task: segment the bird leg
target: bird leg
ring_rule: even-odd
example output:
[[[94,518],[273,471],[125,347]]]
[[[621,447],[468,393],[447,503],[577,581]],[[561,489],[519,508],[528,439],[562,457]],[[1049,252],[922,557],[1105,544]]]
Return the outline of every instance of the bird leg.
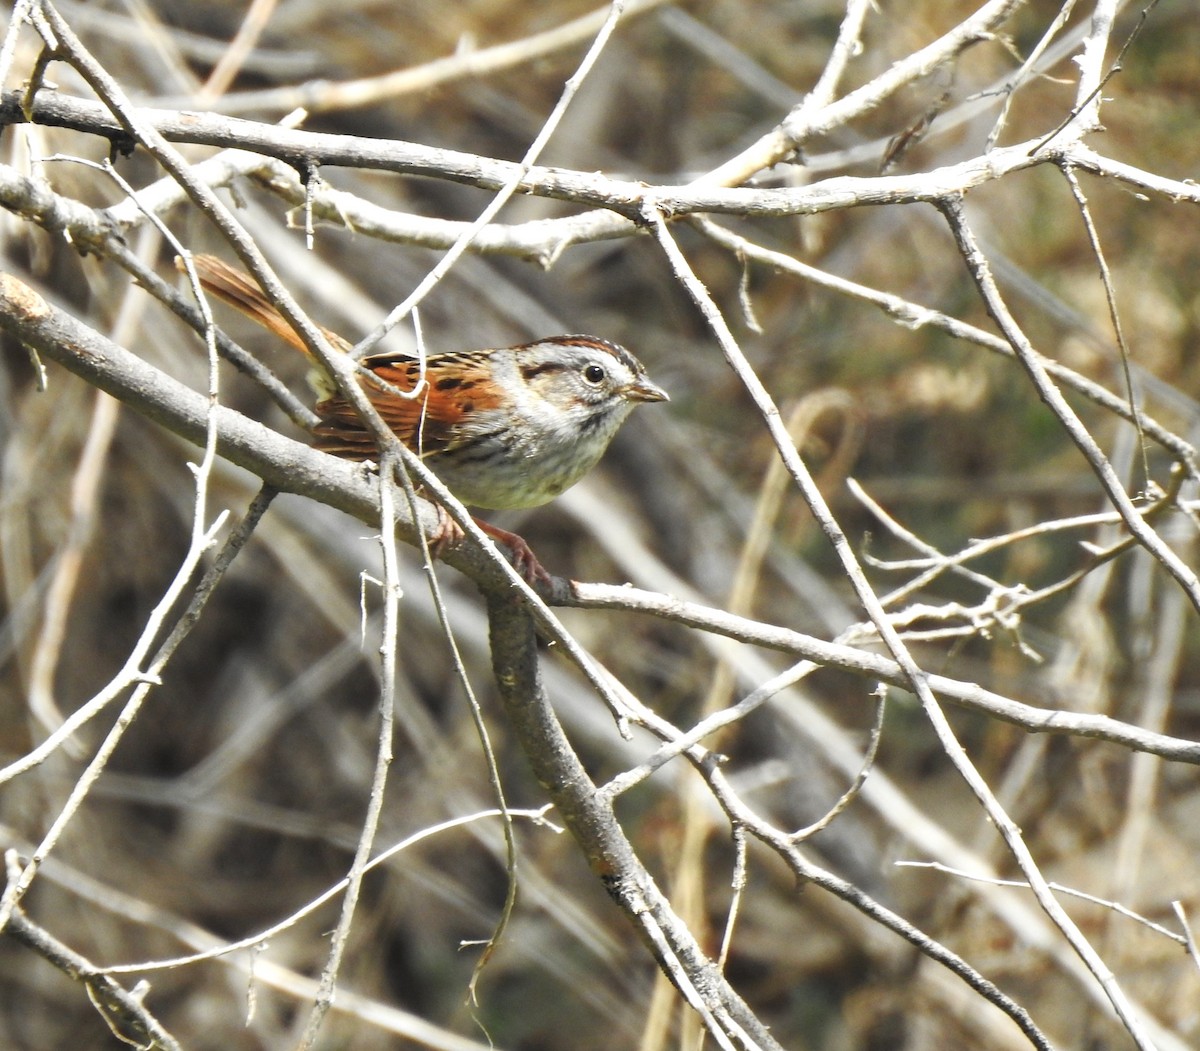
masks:
[[[529,584],[536,587],[538,583],[550,584],[553,578],[541,564],[527,542],[519,535],[473,516],[473,520],[481,530],[509,552],[509,560],[518,574]],[[464,535],[460,526],[438,504],[438,524],[429,539],[429,549],[434,558],[439,558],[443,552],[457,545]]]

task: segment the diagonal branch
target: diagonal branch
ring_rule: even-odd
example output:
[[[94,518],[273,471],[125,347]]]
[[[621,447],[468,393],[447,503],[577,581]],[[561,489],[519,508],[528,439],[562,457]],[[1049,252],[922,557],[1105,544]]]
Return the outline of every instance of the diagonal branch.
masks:
[[[19,909],[15,909],[5,929],[7,935],[41,956],[69,977],[84,983],[92,1002],[113,1034],[123,1043],[146,1048],[160,1048],[164,1051],[181,1051],[181,1045],[148,1010],[140,997],[127,990],[115,979],[103,973],[87,959],[34,923]]]
[[[710,1033],[722,1048],[777,1049],[779,1045],[704,953],[638,858],[614,812],[611,801],[598,792],[567,739],[547,699],[538,669],[534,623],[528,613],[510,598],[493,593],[488,595],[488,618],[494,672],[508,721],[537,777],[579,845],[593,871],[613,899],[633,923],[662,968],[690,1005],[701,1015]]]
[[[1095,440],[1071,407],[1040,361],[1037,354],[1005,303],[993,278],[987,260],[974,237],[964,213],[961,197],[953,196],[945,199],[939,206],[944,214],[970,274],[988,311],[1008,340],[1042,400],[1056,416],[1093,471],[1128,530],[1160,563],[1184,590],[1194,608],[1200,611],[1200,579],[1144,519],[1125,490],[1116,472]]]

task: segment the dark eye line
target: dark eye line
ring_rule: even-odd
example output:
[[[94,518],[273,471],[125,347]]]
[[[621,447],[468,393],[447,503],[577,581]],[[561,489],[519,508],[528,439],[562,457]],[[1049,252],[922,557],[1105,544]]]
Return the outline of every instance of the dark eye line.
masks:
[[[548,372],[562,371],[562,366],[555,363],[541,363],[543,364],[532,365],[521,368],[521,374],[523,379],[527,382],[538,376]]]

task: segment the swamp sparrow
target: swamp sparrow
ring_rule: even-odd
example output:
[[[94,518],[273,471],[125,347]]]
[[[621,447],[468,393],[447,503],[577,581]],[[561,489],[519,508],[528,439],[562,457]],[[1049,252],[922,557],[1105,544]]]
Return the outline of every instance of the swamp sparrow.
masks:
[[[512,347],[436,354],[424,358],[424,387],[416,398],[401,398],[387,386],[412,391],[422,377],[418,358],[394,354],[376,354],[361,360],[363,390],[382,418],[408,448],[424,458],[435,473],[463,503],[492,511],[543,505],[576,483],[594,466],[635,404],[668,400],[668,395],[646,377],[643,365],[623,347],[588,335],[562,335]],[[306,354],[303,342],[247,275],[214,257],[201,254],[194,260],[203,287]],[[316,448],[351,460],[369,460],[378,454],[375,442],[351,405],[334,391],[327,378],[318,374],[313,384],[319,399],[315,409],[321,421],[314,430]],[[528,580],[550,579],[522,537],[477,520],[483,530],[512,550],[514,567]],[[456,541],[458,529],[443,513],[435,547]],[[350,351],[351,344],[333,332],[321,329],[335,350]]]

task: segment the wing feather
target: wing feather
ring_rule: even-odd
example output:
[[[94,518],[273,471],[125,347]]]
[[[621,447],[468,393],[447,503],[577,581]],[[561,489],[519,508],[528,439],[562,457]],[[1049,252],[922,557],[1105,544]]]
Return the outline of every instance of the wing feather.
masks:
[[[477,415],[500,407],[503,403],[490,378],[489,355],[473,352],[432,355],[425,362],[425,386],[417,397],[403,398],[363,377],[360,383],[381,418],[407,447],[429,457],[453,448],[471,429],[471,422]],[[317,448],[349,458],[364,459],[376,454],[376,445],[352,406],[339,396],[321,401],[315,408],[322,421],[315,431]],[[422,372],[419,359],[394,355],[367,358],[363,364],[382,382],[403,392],[415,389]]]
[[[470,438],[474,416],[501,407],[505,399],[495,386],[490,352],[472,351],[430,355],[423,364],[416,358],[392,353],[366,357],[360,365],[371,374],[360,376],[360,383],[381,418],[406,446],[424,455],[436,455]],[[198,255],[194,259],[203,287],[296,349],[309,353],[302,340],[248,275],[212,255]],[[365,460],[377,455],[376,443],[350,403],[336,395],[319,400],[315,410],[322,420],[314,430],[316,448],[350,459]],[[321,330],[335,349],[349,351],[351,343],[323,326]],[[426,383],[419,396],[404,398],[395,393],[415,390],[423,375]]]

